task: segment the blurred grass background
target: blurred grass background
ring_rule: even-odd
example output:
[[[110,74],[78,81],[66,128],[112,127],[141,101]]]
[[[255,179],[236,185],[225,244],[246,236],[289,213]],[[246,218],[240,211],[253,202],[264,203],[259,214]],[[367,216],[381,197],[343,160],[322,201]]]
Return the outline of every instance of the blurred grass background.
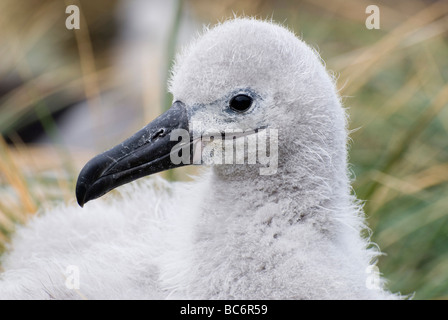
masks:
[[[350,0],[326,1],[322,0],[240,1],[172,0],[168,1],[116,0],[74,1],[42,0],[1,0],[0,9],[0,252],[4,251],[17,223],[23,223],[39,209],[62,201],[75,206],[74,189],[78,171],[90,157],[122,140],[156,116],[171,103],[165,84],[171,59],[179,46],[195,35],[203,23],[210,24],[234,15],[254,15],[283,23],[319,50],[329,69],[337,74],[340,91],[350,115],[351,142],[350,163],[355,179],[354,189],[360,199],[366,200],[365,209],[375,242],[385,254],[379,261],[380,269],[388,280],[391,291],[414,295],[418,299],[448,299],[448,2],[423,0],[377,1]],[[65,7],[70,4],[78,5],[81,11],[81,30],[65,29]],[[380,8],[380,30],[369,30],[365,27],[366,7],[372,3]],[[185,179],[189,169],[177,169],[169,174],[170,179]]]

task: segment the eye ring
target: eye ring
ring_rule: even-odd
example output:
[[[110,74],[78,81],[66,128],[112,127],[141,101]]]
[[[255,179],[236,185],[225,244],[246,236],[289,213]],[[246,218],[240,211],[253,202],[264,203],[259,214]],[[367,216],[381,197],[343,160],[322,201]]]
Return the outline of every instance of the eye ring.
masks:
[[[250,109],[251,105],[252,107],[253,100],[250,96],[243,94],[239,94],[235,96],[229,101],[229,107],[234,111],[241,113],[246,111]]]

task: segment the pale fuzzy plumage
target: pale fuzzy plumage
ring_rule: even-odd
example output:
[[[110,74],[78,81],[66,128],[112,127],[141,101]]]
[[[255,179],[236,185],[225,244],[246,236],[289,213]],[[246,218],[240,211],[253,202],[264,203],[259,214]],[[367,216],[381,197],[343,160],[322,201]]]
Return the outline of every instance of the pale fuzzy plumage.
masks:
[[[281,299],[377,299],[397,297],[384,290],[381,280],[374,289],[367,285],[373,275],[369,267],[379,253],[360,234],[365,227],[362,209],[352,195],[347,170],[347,136],[345,115],[333,82],[316,52],[283,27],[253,19],[233,19],[208,30],[180,55],[176,62],[170,84],[175,99],[184,102],[190,111],[190,122],[201,121],[200,134],[208,129],[252,129],[263,126],[279,129],[278,172],[273,175],[259,175],[259,166],[235,165],[215,165],[194,182],[169,184],[153,177],[119,188],[120,196],[112,196],[89,203],[84,209],[63,207],[42,214],[18,231],[13,243],[14,250],[3,259],[4,272],[0,284],[0,298],[82,298]],[[255,96],[256,110],[243,117],[222,112],[233,94],[249,91]],[[80,290],[66,289],[64,274],[67,265],[80,266]]]

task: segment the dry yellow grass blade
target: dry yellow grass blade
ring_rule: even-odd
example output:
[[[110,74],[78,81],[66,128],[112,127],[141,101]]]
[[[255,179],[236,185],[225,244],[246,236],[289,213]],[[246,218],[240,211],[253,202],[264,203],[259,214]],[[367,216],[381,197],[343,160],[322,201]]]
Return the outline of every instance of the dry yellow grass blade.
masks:
[[[380,208],[388,203],[397,197],[404,194],[414,194],[422,190],[414,185],[407,181],[379,171],[373,171],[369,178],[374,181],[380,184],[375,193],[370,197],[369,202],[369,208],[371,212],[376,212]]]
[[[14,223],[1,209],[0,212],[0,230],[4,231],[7,233],[9,233],[13,231],[14,229]],[[1,231],[0,233],[0,244],[2,241],[2,236],[5,237]]]
[[[2,136],[0,136],[0,151],[1,155],[0,160],[0,173],[3,174],[8,182],[14,189],[17,193],[21,201],[21,203],[27,213],[34,213],[37,211],[37,207],[30,193],[29,189],[25,180],[19,169],[16,165],[9,152],[9,148],[4,140]]]
[[[7,244],[9,243],[10,239],[5,235],[0,232],[0,253],[4,252],[7,248]],[[2,267],[0,265],[0,273],[4,271]]]
[[[417,230],[423,228],[428,225],[446,217],[446,201],[442,198],[433,204],[430,208],[423,211],[419,213],[419,220],[418,224],[413,221],[416,217],[412,215],[402,217],[404,218],[400,220],[401,228],[395,228],[392,226],[388,228],[381,232],[382,244],[382,249],[387,253],[388,247],[399,241]]]
[[[9,240],[6,236],[1,233],[0,234],[0,245],[8,242]],[[1,249],[0,247],[0,251],[1,253]],[[1,268],[0,271],[2,271]]]
[[[415,193],[422,190],[423,188],[422,186],[418,186],[405,179],[401,179],[393,176],[379,171],[375,171],[372,179],[377,181],[381,183],[381,184],[389,189],[393,189],[398,191],[404,194],[410,194]],[[386,201],[381,201],[382,205]],[[374,200],[380,202],[376,199],[372,199]]]
[[[401,177],[407,180],[413,175],[426,169],[433,166],[437,166],[441,164],[440,160],[443,158],[443,150],[434,145],[428,144],[426,139],[420,139],[413,144],[412,150],[411,148],[406,156],[405,161],[402,161],[399,166],[395,168],[395,172],[397,176]],[[443,164],[444,160],[442,160]]]
[[[418,74],[422,72],[421,70],[410,79],[392,96],[387,100],[378,108],[373,109],[371,108],[365,108],[361,116],[360,117],[364,120],[361,127],[354,132],[353,136],[361,134],[369,125],[373,123],[379,119],[386,119],[397,113],[406,106],[406,103],[410,101],[418,90],[430,80],[428,78],[422,79],[422,77]]]
[[[353,136],[359,135],[371,124],[380,119],[387,119],[400,112],[405,112],[402,108],[406,108],[408,104],[418,92],[426,92],[426,86],[427,87],[440,85],[442,77],[439,73],[436,80],[434,76],[436,70],[431,70],[436,68],[429,68],[427,60],[431,60],[434,65],[434,58],[427,48],[423,48],[423,52],[413,59],[416,62],[414,62],[416,73],[411,76],[408,81],[391,96],[380,106],[375,108],[365,108],[358,112],[362,112],[360,118],[364,119],[361,127],[354,132]],[[431,98],[431,93],[427,92],[428,98]]]
[[[448,2],[439,1],[421,11],[404,22],[389,33],[382,39],[366,49],[362,53],[358,54],[351,64],[342,71],[340,81],[347,84],[341,89],[344,94],[349,95],[355,92],[367,82],[375,71],[374,67],[378,67],[381,60],[386,62],[390,52],[399,47],[416,31],[445,15],[448,14]]]
[[[38,102],[58,92],[66,92],[68,96],[78,97],[82,95],[83,85],[85,81],[90,81],[91,76],[101,80],[103,89],[112,88],[117,84],[118,80],[113,75],[113,68],[109,68],[97,71],[95,74],[91,74],[82,78],[76,78],[72,80],[67,78],[73,66],[59,69],[36,77],[13,90],[4,98],[0,105],[5,110],[12,110],[10,117],[16,117],[25,112]],[[8,123],[13,120],[7,119],[1,119],[4,121],[8,120]]]
[[[431,76],[432,81],[438,85],[441,86],[446,82],[443,75],[442,74],[441,69],[439,65],[434,56],[434,53],[429,49],[427,45],[423,44],[423,49],[425,54],[424,61],[424,68],[429,76]]]
[[[444,163],[430,167],[415,174],[413,174],[405,178],[408,183],[414,185],[415,189],[414,193],[415,192],[447,182],[448,182],[448,163]]]
[[[61,90],[66,87],[70,87],[73,84],[67,85],[66,78],[72,71],[72,66],[61,68],[56,71],[52,71],[32,78],[20,86],[15,89],[10,91],[2,100],[1,107],[3,108],[14,107],[14,113],[17,114],[26,110],[25,108],[38,102]]]
[[[67,164],[64,163],[64,157],[60,156],[66,150],[62,150],[55,146],[43,147],[42,146],[33,148],[23,143],[17,134],[10,136],[14,144],[14,149],[9,151],[17,167],[25,169],[26,168],[34,174],[44,171],[53,171],[57,176],[62,177],[67,174]],[[72,190],[66,178],[58,178],[56,181],[60,191],[61,195],[66,202],[69,202],[73,196],[70,191]],[[43,190],[37,189],[33,190],[33,195],[37,202],[38,203],[44,203],[47,196]],[[70,166],[73,165],[74,160],[74,156],[67,157],[70,161]],[[55,150],[50,150],[50,148]]]
[[[0,41],[5,47],[6,50],[2,53],[2,63],[0,66],[0,72],[4,71],[8,71],[11,66],[19,66],[29,51],[40,41],[44,38],[57,22],[61,15],[61,9],[50,2],[36,8],[32,15],[27,22],[27,28],[20,30],[18,37],[15,32],[9,26],[15,24],[5,19],[0,19],[1,35],[5,42]],[[16,35],[15,37],[3,37],[11,34]],[[14,6],[14,2],[9,0],[9,5]],[[0,12],[9,12],[5,9]],[[13,15],[10,19],[14,19]],[[41,18],[45,16],[45,20]]]
[[[78,0],[72,0],[70,1],[65,1],[67,5],[74,4],[80,8],[80,22],[82,26],[78,29],[74,30],[80,61],[85,95],[94,123],[100,128],[102,124],[102,118],[98,107],[101,103],[100,90],[95,63],[94,53],[90,37],[88,25],[82,11],[81,5]]]
[[[430,107],[427,110],[420,118],[418,122],[419,123],[419,127],[422,127],[422,130],[440,113],[443,108],[448,106],[448,82],[439,92],[433,100]]]
[[[388,200],[386,201],[387,194],[386,190],[390,187],[394,189],[403,189],[403,184],[399,188],[396,180],[390,179],[385,180],[383,174],[387,174],[395,165],[404,159],[404,155],[415,140],[428,126],[431,122],[441,111],[448,103],[448,84],[446,84],[439,92],[426,110],[414,124],[410,128],[389,153],[389,157],[380,172],[375,175],[372,179],[376,182],[371,187],[366,197],[373,199],[369,203],[370,209],[374,208],[373,212],[379,208],[379,205],[384,205]]]
[[[382,185],[375,193],[370,200],[371,204],[371,210],[376,211],[380,206],[384,206],[396,197],[404,194],[407,195],[414,195],[427,189],[448,182],[448,163],[444,163],[438,165],[432,166],[417,173],[411,174],[403,178],[399,178],[382,172],[376,171],[372,173],[371,179],[376,181]],[[395,193],[391,193],[392,190],[396,191]]]

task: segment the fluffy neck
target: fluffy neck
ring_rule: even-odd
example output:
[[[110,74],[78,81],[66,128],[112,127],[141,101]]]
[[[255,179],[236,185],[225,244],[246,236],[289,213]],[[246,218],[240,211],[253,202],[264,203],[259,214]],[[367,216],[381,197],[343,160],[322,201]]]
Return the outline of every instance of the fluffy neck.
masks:
[[[343,182],[337,181],[333,184],[323,183],[324,179],[319,179],[315,176],[306,175],[300,170],[293,170],[297,165],[291,167],[286,163],[280,163],[278,174],[270,176],[223,176],[221,170],[217,169],[212,177],[201,207],[194,234],[189,289],[188,296],[199,298],[285,299],[290,298],[335,298],[327,294],[338,294],[341,298],[346,294],[365,293],[365,269],[368,264],[367,257],[363,254],[365,244],[350,219],[355,216],[356,212],[342,213],[336,212],[343,207],[348,210],[350,200],[347,190],[333,190]],[[332,291],[331,286],[339,281],[343,283]],[[244,170],[239,173],[251,171]]]

